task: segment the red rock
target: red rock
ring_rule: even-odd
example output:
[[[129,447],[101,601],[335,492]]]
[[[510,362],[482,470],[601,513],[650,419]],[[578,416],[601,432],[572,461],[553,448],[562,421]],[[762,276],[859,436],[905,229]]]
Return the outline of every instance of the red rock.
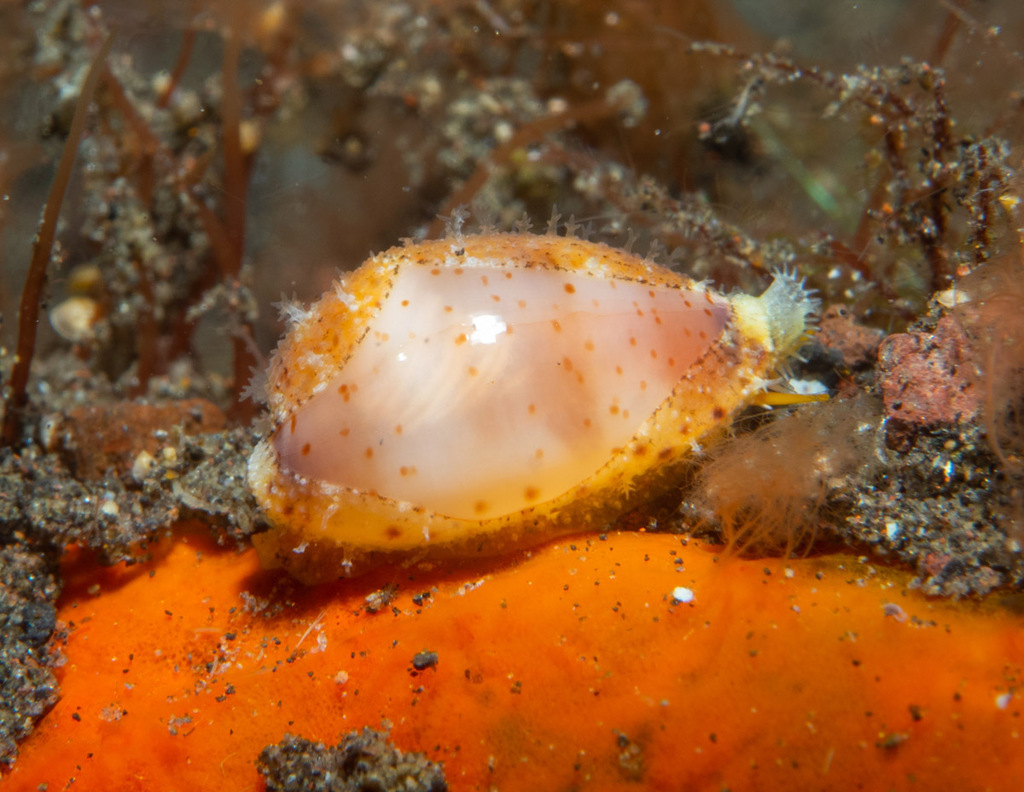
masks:
[[[917,332],[891,335],[884,340],[879,349],[877,378],[882,392],[887,417],[918,426],[931,426],[969,421],[978,415],[982,395],[977,385],[979,375],[970,342],[961,325],[953,318],[943,317],[932,334]]]
[[[884,334],[881,330],[864,326],[858,323],[849,308],[844,305],[836,304],[830,306],[822,315],[817,336],[818,341],[825,347],[839,353],[846,367],[853,369],[868,366],[875,358]]]
[[[130,469],[136,456],[142,451],[155,455],[162,446],[175,443],[179,436],[213,432],[224,428],[227,420],[218,407],[209,401],[197,398],[166,405],[151,405],[125,401],[107,405],[75,408],[63,416],[57,440],[61,452],[74,474],[81,479],[98,479],[109,469],[121,472]],[[162,439],[158,432],[166,432],[166,439]]]

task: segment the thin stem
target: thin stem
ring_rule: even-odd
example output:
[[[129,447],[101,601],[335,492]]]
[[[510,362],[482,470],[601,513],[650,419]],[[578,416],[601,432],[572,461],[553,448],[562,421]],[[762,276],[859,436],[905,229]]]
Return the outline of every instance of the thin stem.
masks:
[[[187,27],[183,30],[181,44],[175,65],[163,90],[156,103],[157,107],[163,109],[167,107],[174,92],[181,80],[190,62],[196,39],[196,30],[194,24],[194,19],[196,8],[196,0],[191,0],[190,5],[190,21]]]
[[[221,262],[224,278],[236,276],[240,270],[244,244],[247,181],[245,157],[241,146],[240,131],[242,108],[242,100],[238,79],[238,64],[241,51],[241,38],[238,30],[232,25],[227,29],[222,69],[222,122],[224,161],[224,224],[231,250],[230,260]]]
[[[113,43],[114,33],[110,31],[94,58],[82,87],[56,174],[47,200],[21,297],[19,309],[17,350],[9,386],[9,393],[0,438],[5,445],[13,445],[21,435],[23,411],[28,401],[27,388],[31,363],[34,355],[41,300],[47,277],[47,272],[61,207],[71,177],[79,143],[86,126],[89,107],[105,68],[105,62]]]

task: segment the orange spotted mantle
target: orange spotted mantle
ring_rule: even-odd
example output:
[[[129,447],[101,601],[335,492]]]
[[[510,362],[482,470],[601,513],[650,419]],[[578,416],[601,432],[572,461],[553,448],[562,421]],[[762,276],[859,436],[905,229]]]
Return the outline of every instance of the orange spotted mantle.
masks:
[[[266,566],[283,566],[305,582],[316,582],[359,573],[380,563],[498,553],[590,526],[599,529],[667,480],[674,466],[764,389],[767,378],[803,337],[814,302],[792,276],[780,273],[762,297],[723,296],[675,272],[612,247],[557,235],[486,234],[405,245],[374,256],[305,311],[291,310],[293,324],[272,359],[267,390],[273,428],[249,460],[249,483],[275,529],[253,539]]]

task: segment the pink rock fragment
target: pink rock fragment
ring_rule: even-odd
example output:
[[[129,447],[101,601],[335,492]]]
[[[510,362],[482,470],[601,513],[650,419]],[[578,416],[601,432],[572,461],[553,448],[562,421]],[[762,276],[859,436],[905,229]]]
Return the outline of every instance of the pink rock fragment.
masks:
[[[932,334],[915,332],[891,335],[884,340],[879,349],[877,377],[882,392],[887,417],[918,426],[931,426],[971,420],[978,415],[982,396],[977,383],[979,374],[970,342],[959,322],[949,317],[943,317]]]
[[[884,333],[880,330],[859,324],[848,307],[844,305],[835,304],[826,309],[821,318],[817,339],[823,346],[836,352],[841,356],[844,365],[851,370],[870,365],[874,360]]]

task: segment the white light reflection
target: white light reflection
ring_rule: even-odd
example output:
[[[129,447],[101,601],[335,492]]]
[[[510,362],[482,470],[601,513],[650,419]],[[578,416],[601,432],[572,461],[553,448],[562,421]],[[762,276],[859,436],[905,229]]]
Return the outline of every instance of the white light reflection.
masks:
[[[507,333],[507,325],[500,315],[490,314],[483,314],[472,317],[473,331],[469,334],[469,339],[472,344],[495,344],[499,335]]]

